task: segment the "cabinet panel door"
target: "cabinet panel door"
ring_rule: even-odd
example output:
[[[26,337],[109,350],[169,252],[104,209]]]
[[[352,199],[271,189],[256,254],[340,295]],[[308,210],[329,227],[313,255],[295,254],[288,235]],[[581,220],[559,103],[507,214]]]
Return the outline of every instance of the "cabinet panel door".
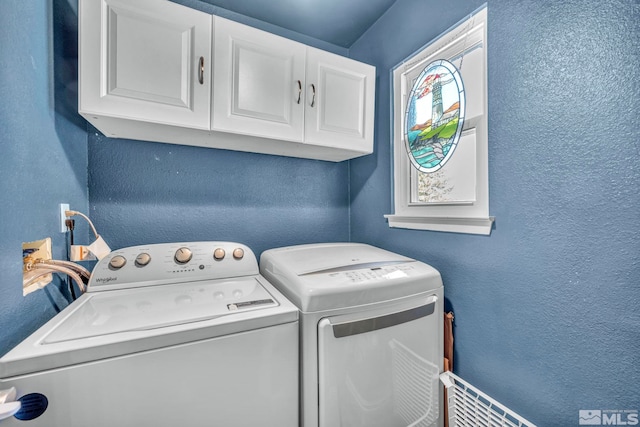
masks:
[[[373,119],[375,95],[375,67],[354,61],[347,58],[308,47],[307,56],[307,93],[305,119],[305,142],[370,152],[373,147]]]
[[[216,60],[214,66],[214,81],[215,93],[213,105],[212,128],[232,132],[295,141],[303,141],[303,97],[305,46],[293,41],[225,19],[215,17],[215,44]]]
[[[87,114],[103,114],[153,122],[205,129],[209,129],[210,121],[211,72],[211,54],[212,16],[171,2],[152,0],[138,0],[134,2],[122,0],[80,0],[80,112]]]

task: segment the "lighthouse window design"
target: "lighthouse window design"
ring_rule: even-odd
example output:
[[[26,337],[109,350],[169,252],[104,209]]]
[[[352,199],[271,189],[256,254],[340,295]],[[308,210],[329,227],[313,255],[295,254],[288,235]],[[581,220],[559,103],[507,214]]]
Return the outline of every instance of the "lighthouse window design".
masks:
[[[453,64],[446,60],[438,60],[428,64],[415,81],[408,98],[405,116],[405,144],[408,156],[413,166],[421,172],[430,173],[440,170],[452,157],[456,149],[463,126],[465,107],[465,96],[463,83],[459,71]]]

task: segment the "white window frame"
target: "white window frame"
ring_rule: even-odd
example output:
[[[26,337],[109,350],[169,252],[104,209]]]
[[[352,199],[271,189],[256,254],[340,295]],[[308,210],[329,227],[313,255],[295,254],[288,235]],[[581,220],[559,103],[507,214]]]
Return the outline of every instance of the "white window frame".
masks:
[[[487,84],[487,10],[484,6],[400,63],[392,70],[393,94],[392,100],[393,118],[392,122],[394,200],[395,214],[385,215],[390,227],[490,235],[494,217],[489,217],[488,162]],[[461,138],[475,138],[476,146],[476,198],[474,202],[462,203],[429,204],[411,201],[418,190],[410,184],[417,181],[417,170],[413,168],[406,152],[404,140],[404,119],[406,106],[411,87],[407,80],[416,77],[427,65],[438,59],[447,59],[459,68],[465,86],[467,110]],[[464,55],[476,49],[482,49],[479,61],[464,63]]]

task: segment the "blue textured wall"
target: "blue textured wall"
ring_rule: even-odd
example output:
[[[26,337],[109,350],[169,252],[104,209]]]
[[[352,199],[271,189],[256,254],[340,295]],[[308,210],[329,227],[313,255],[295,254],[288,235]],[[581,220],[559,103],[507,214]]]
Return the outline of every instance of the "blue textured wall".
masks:
[[[0,5],[0,121],[2,128],[0,135],[0,194],[3,198],[0,213],[0,270],[2,274],[0,284],[0,355],[5,353],[67,304],[67,296],[60,286],[52,286],[23,298],[22,293],[22,243],[52,236],[54,257],[60,259],[66,256],[66,236],[59,232],[58,203],[70,203],[73,208],[87,211],[87,156],[85,123],[77,116],[76,85],[77,37],[77,20],[73,6],[63,0],[1,0]]]
[[[0,186],[5,204],[0,215],[0,266],[4,272],[0,286],[0,356],[6,352],[67,305],[68,296],[60,283],[23,298],[21,292],[21,243],[50,236],[53,240],[54,258],[66,258],[66,236],[58,231],[58,203],[70,203],[71,208],[89,213],[101,232],[113,248],[136,244],[183,240],[232,240],[247,243],[258,253],[269,247],[319,241],[348,240],[348,165],[235,152],[134,141],[108,140],[91,128],[87,136],[87,124],[77,113],[77,0],[3,0],[0,4],[0,100],[0,117],[3,129],[0,139],[4,155],[0,158]],[[316,40],[193,0],[180,0],[179,3],[255,26],[339,54],[347,54],[346,49]],[[77,234],[79,242],[88,241],[87,227],[79,220]]]
[[[245,243],[258,254],[271,247],[314,242],[348,240],[348,164],[316,161],[177,145],[126,140],[109,139],[94,131],[89,138],[90,202],[95,225],[113,248],[149,243],[206,240],[227,240]]]
[[[293,40],[327,51],[346,56],[349,54],[349,49],[330,43],[290,30],[247,16],[198,0],[169,0],[171,1],[191,8],[197,10],[241,23]],[[277,15],[281,19],[283,15],[282,10],[291,6],[288,0],[274,0],[273,4]],[[337,29],[340,25],[333,26]],[[256,5],[258,9],[262,5]],[[314,19],[314,17],[308,17],[308,19]],[[314,21],[311,26],[316,24]]]
[[[55,287],[22,298],[20,242],[52,236],[55,256],[63,256],[64,243],[57,231],[57,204],[64,201],[81,210],[89,209],[86,185],[90,183],[90,214],[113,247],[161,241],[223,239],[244,241],[259,253],[268,247],[317,241],[349,240],[372,243],[431,263],[443,273],[448,303],[456,312],[456,372],[541,426],[577,426],[578,409],[640,409],[639,232],[640,226],[638,120],[640,90],[638,65],[640,12],[637,1],[579,1],[549,2],[489,0],[489,122],[491,214],[498,218],[491,237],[390,229],[381,215],[391,212],[389,72],[394,65],[481,4],[476,0],[453,0],[439,4],[417,0],[401,0],[353,46],[351,56],[378,65],[376,154],[352,162],[339,164],[165,144],[106,139],[91,129],[87,140],[84,124],[75,113],[75,0],[1,0],[0,5],[0,113],[1,133],[0,187],[4,202],[0,217],[0,355],[16,344],[66,304],[65,294]],[[42,178],[39,185],[27,185],[26,176],[36,169]],[[329,50],[342,50],[290,34],[284,34]],[[185,4],[211,11],[194,0],[180,0]]]
[[[422,0],[400,0],[350,49],[353,57],[378,65],[376,155],[351,162],[352,240],[375,244],[428,262],[443,272],[446,299],[456,314],[456,373],[541,426],[578,426],[578,409],[640,409],[640,196],[639,143],[640,79],[640,4],[636,1],[488,1],[488,16],[490,213],[497,218],[491,237],[408,230],[390,229],[382,216],[392,212],[390,159],[390,70],[397,63],[481,5],[481,1],[426,2]]]
[[[148,243],[199,240],[230,240],[245,243],[258,254],[271,247],[324,241],[348,241],[349,234],[348,162],[334,163],[196,147],[106,138],[95,130],[89,133],[89,187],[91,214],[96,226],[113,248]],[[340,54],[347,54],[346,50],[194,0],[181,0],[176,2],[209,13],[213,13]]]

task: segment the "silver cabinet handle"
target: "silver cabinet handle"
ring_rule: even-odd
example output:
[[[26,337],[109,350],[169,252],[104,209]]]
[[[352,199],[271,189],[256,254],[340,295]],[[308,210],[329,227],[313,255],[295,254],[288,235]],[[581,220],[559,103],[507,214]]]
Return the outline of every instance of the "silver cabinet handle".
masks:
[[[300,104],[301,98],[302,88],[301,81],[299,80],[297,80],[298,88],[298,93],[297,104]]]
[[[315,85],[313,84],[311,84],[312,90],[312,100],[310,105],[313,109],[315,103],[316,91]]]
[[[204,58],[202,55],[199,60],[199,72],[198,76],[199,82],[201,85],[204,84]]]

